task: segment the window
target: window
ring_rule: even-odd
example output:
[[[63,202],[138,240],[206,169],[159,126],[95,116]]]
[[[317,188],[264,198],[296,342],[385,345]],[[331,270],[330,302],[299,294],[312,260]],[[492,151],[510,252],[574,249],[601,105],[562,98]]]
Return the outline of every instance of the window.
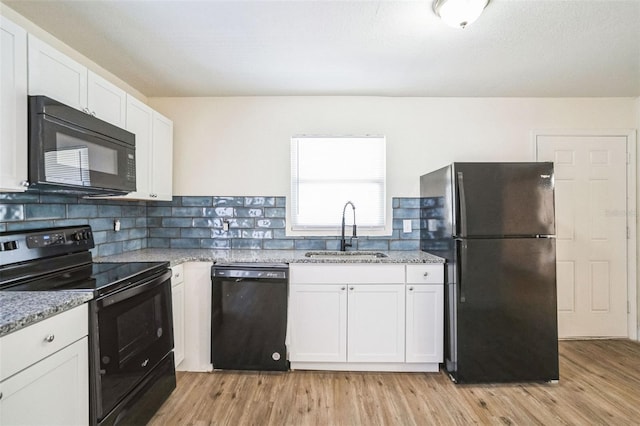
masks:
[[[308,230],[335,229],[340,227],[343,208],[347,201],[351,201],[356,207],[356,222],[359,228],[375,230],[385,229],[386,145],[384,137],[304,137],[292,137],[291,144],[291,230]],[[352,213],[347,210],[347,223],[351,223]]]

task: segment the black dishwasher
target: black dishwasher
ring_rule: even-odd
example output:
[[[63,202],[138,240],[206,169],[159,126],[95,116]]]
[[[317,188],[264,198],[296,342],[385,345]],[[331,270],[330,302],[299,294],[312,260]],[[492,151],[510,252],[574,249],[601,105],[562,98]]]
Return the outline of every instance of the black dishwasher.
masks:
[[[214,264],[212,268],[212,296],[211,359],[214,369],[285,371],[289,369],[285,344],[287,321],[288,283],[288,264],[240,263]]]

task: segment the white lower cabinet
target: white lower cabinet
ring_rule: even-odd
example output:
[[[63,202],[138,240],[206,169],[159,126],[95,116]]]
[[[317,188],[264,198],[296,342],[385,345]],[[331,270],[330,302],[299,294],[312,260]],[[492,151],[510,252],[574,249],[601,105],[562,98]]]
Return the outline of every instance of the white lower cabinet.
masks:
[[[0,338],[0,425],[86,425],[89,421],[89,406],[88,325],[87,306],[83,305]]]
[[[184,270],[184,292],[184,360],[176,369],[180,371],[208,372],[212,371],[211,354],[211,272],[212,262],[187,262],[183,264]]]
[[[301,369],[407,371],[437,371],[443,356],[443,265],[362,264],[290,264],[289,357],[292,369]]]
[[[406,289],[406,363],[438,363],[443,362],[443,334],[444,326],[443,322],[444,294],[443,285],[419,285],[407,284]]]
[[[347,295],[346,284],[311,284],[309,285],[290,285],[290,328],[291,344],[289,360],[294,361],[329,362],[347,362]]]
[[[404,362],[404,285],[311,284],[311,285],[291,285],[291,344],[290,361],[335,362]]]
[[[172,301],[173,323],[174,345],[174,353],[175,365],[179,366],[184,359],[185,353],[184,339],[185,329],[185,289],[183,265],[178,265],[171,268],[172,270]]]
[[[404,286],[396,284],[384,285],[354,285],[348,286],[348,306],[347,333],[348,337],[347,352],[347,362],[397,362],[402,363],[404,359],[405,323],[404,321],[405,307]]]
[[[444,266],[437,264],[413,264],[406,266],[406,332],[406,362],[411,363],[438,363],[443,362],[444,305]]]

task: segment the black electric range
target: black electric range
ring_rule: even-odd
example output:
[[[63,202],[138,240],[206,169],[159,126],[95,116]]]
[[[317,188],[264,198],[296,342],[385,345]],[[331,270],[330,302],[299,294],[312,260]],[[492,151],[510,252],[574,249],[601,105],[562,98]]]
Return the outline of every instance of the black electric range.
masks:
[[[93,263],[90,249],[94,247],[93,233],[89,225],[0,233],[0,291],[91,291],[94,297],[89,303],[89,312],[90,418],[86,420],[89,425],[142,424],[147,422],[175,388],[175,368],[173,354],[173,327],[171,297],[171,272],[167,262]]]

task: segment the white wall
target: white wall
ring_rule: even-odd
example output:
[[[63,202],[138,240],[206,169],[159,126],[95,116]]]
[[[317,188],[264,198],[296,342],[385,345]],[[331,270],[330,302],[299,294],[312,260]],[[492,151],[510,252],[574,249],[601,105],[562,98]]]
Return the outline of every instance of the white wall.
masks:
[[[534,161],[534,149],[531,137],[532,130],[587,130],[640,129],[640,98],[394,98],[372,97],[223,97],[219,98],[149,98],[149,104],[174,120],[174,195],[289,195],[289,141],[293,134],[382,134],[387,136],[388,194],[393,197],[414,197],[419,195],[418,175],[454,161]],[[640,283],[637,292],[640,307]],[[640,318],[637,331],[640,337]]]
[[[381,134],[387,136],[388,194],[395,197],[414,197],[419,195],[418,176],[453,161],[534,161],[531,131],[543,129],[633,129],[640,127],[640,100],[633,98],[397,98],[374,97],[222,97],[218,98],[149,98],[149,104],[174,121],[174,195],[289,195],[289,152],[290,136],[297,134]]]

